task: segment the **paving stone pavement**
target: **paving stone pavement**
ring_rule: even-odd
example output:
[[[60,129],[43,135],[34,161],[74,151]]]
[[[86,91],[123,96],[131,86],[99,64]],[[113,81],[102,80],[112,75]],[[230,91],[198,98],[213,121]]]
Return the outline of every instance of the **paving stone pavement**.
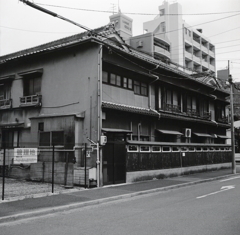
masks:
[[[52,184],[50,183],[37,182],[21,180],[8,178],[5,178],[4,197],[5,199],[17,197],[31,196],[32,195],[44,193],[51,193],[52,191]],[[54,184],[54,192],[57,193],[67,191],[70,189],[64,186],[65,185]],[[2,196],[3,182],[2,177],[0,177],[0,193]],[[74,187],[74,188],[78,189],[82,189],[79,187]]]

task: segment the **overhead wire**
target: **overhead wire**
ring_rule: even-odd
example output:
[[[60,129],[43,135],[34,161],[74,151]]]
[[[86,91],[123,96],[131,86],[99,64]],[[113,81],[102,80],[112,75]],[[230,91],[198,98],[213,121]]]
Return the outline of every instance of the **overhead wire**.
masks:
[[[52,32],[48,31],[50,32],[42,31],[31,30],[23,29],[15,28],[4,26],[2,26],[0,25],[1,28],[5,28],[13,30],[26,31],[26,32],[39,33],[44,33],[59,34],[68,34],[72,33],[70,34],[74,33],[78,33],[76,32],[56,32],[50,31]]]
[[[95,34],[99,36],[104,37],[104,36],[97,33],[87,27],[77,23],[62,16],[48,10],[38,6],[28,1],[21,1],[32,7],[38,10],[43,11],[43,12],[48,14],[54,17],[56,17],[73,24],[86,30],[92,33],[94,32]],[[219,20],[224,19],[238,15],[240,14],[235,14],[237,15],[234,15],[226,17],[211,21],[210,22],[214,22],[215,21]],[[121,44],[130,48],[129,45],[121,43]],[[197,25],[201,25],[203,24],[210,23],[208,22],[204,22],[206,23],[199,24]],[[194,27],[193,25],[192,27]],[[134,47],[133,49],[135,49]],[[108,39],[109,41],[109,38]]]
[[[35,4],[46,6],[61,8],[75,10],[87,11],[98,12],[109,13],[113,13],[113,11],[100,10],[86,9],[78,8],[74,7],[70,7],[55,5],[47,4],[37,3]],[[173,14],[164,14],[167,15],[173,15],[171,16],[180,15],[197,15],[195,16],[204,15],[222,14],[227,14],[239,12],[240,14],[240,11],[231,11],[227,12],[221,12],[203,13],[191,13]],[[122,12],[123,14],[136,15],[159,15],[155,13],[145,13],[127,12]]]
[[[210,21],[202,23],[192,26],[186,27],[189,28],[190,28],[205,24],[213,22],[235,16],[240,15],[240,13],[237,14],[225,17]],[[168,31],[161,33],[157,33],[154,35],[164,34],[180,30],[182,30],[185,28],[178,28],[180,29],[176,29],[174,30]],[[54,5],[44,4],[38,3],[39,5],[52,6],[53,6],[53,7],[57,5]],[[225,32],[219,33],[221,34],[227,32],[226,30]],[[237,28],[229,30],[228,31],[234,30]],[[65,21],[67,19],[63,17]],[[240,11],[233,11],[236,12],[240,12]],[[228,12],[224,12],[222,13],[226,13]],[[24,30],[22,31],[26,31],[28,30]],[[44,32],[42,33],[46,33],[48,32]],[[51,11],[46,10],[49,12]],[[56,7],[61,7],[59,6],[58,6]],[[230,12],[229,12],[227,13],[232,13]],[[201,15],[200,12],[199,15]],[[55,33],[60,33],[58,32],[57,32]],[[55,16],[57,15],[56,13]],[[26,2],[28,2],[27,0]],[[125,14],[127,14],[126,12]],[[60,16],[59,14],[58,16]],[[2,27],[4,27],[3,25]],[[6,26],[5,28],[7,28]],[[238,28],[240,28],[239,26]],[[34,32],[33,30],[32,32]],[[213,36],[215,36],[214,34]]]

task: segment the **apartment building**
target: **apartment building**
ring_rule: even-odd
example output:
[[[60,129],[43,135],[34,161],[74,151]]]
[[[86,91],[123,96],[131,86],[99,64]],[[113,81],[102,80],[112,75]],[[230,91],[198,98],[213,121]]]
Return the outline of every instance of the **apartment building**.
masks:
[[[159,7],[159,14],[154,19],[143,24],[143,29],[145,33],[143,35],[139,35],[130,39],[130,45],[145,53],[153,55],[155,59],[160,59],[166,63],[170,61],[176,64],[178,68],[189,74],[203,72],[207,72],[214,75],[216,71],[215,62],[215,47],[204,34],[201,29],[196,29],[184,21],[182,14],[182,8],[180,4],[176,2],[171,4],[165,1]]]

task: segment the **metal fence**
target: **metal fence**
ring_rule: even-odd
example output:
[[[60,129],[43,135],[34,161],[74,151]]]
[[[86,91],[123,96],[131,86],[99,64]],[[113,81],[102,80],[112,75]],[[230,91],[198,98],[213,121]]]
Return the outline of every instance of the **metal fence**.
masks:
[[[26,197],[41,193],[56,193],[60,191],[65,191],[73,187],[74,183],[74,177],[75,151],[72,149],[61,149],[54,147],[41,149],[33,148],[22,148],[8,149],[4,148],[0,150],[0,192],[3,200],[15,197]],[[87,188],[86,173],[81,176],[85,176],[84,185]],[[87,168],[85,163],[85,168],[81,168],[83,172],[87,172]]]

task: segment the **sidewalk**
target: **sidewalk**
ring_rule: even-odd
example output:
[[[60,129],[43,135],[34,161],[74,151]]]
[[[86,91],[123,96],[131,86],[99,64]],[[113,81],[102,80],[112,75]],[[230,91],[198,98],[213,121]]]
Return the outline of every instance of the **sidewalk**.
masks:
[[[128,184],[105,186],[105,187],[89,189],[71,189],[62,193],[54,194],[48,193],[52,196],[42,196],[40,195],[33,198],[26,198],[22,200],[8,201],[1,201],[0,206],[0,223],[37,216],[78,208],[91,205],[94,205],[110,201],[122,199],[136,196],[146,194],[168,190],[180,187],[186,187],[186,186],[215,180],[231,176],[231,169],[224,169],[216,171],[212,171],[170,178],[159,180],[154,180]],[[240,173],[239,168],[237,173]]]

